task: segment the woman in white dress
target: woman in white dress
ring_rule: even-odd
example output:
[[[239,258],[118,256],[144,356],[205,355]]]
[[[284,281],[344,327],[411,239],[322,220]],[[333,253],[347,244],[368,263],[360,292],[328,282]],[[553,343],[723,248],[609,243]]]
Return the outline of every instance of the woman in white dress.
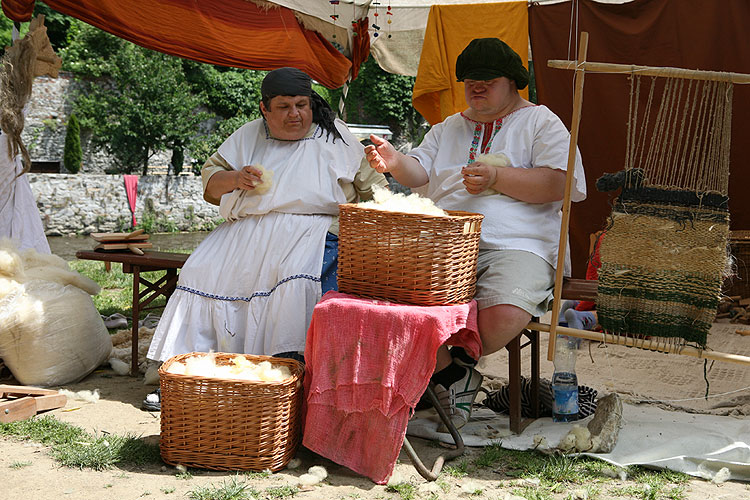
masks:
[[[212,351],[285,356],[300,359],[313,308],[325,291],[335,288],[338,204],[371,198],[372,185],[387,185],[385,177],[369,168],[363,160],[363,147],[321,97],[312,90],[310,77],[294,67],[271,71],[262,82],[260,108],[263,118],[246,123],[231,135],[205,165],[202,171],[205,200],[220,205],[220,213],[227,220],[207,236],[185,263],[175,292],[170,299],[155,332],[148,354],[149,359],[163,361],[177,354]],[[144,401],[144,409],[158,409],[157,395],[153,406]]]

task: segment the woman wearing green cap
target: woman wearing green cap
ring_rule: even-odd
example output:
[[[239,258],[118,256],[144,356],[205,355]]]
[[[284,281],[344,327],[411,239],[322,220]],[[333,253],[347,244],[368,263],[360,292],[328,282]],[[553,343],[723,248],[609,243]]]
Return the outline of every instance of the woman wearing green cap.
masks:
[[[473,39],[459,56],[456,63],[456,79],[464,82],[465,98],[468,108],[433,126],[421,144],[407,154],[399,153],[384,139],[372,136],[373,145],[364,149],[370,165],[379,172],[389,172],[402,184],[431,199],[443,209],[471,211],[484,214],[480,244],[477,287],[478,321],[484,355],[498,351],[519,334],[531,318],[545,313],[552,298],[570,135],[560,119],[544,105],[534,105],[520,96],[518,90],[526,87],[529,78],[520,58],[507,44],[496,38]],[[471,404],[482,382],[482,376],[473,368],[476,363],[461,349],[439,351],[434,381],[442,404],[458,427],[464,425],[470,416]],[[580,201],[586,198],[585,178],[579,154],[575,166],[572,201]]]

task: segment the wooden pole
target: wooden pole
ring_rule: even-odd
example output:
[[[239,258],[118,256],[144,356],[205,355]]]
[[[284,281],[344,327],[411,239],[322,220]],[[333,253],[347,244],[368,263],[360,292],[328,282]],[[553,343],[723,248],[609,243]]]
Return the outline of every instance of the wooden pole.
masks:
[[[670,67],[656,67],[620,64],[611,63],[583,62],[567,60],[548,60],[548,66],[557,69],[573,69],[577,71],[581,70],[592,73],[620,73],[675,78],[720,81],[736,83],[750,83],[750,74],[694,70]]]
[[[581,115],[583,86],[585,72],[581,69],[576,69],[575,76],[575,88],[569,148],[564,195],[562,207],[562,219],[561,223],[552,312],[552,318],[547,357],[550,362],[554,358],[557,323],[561,304],[561,295],[565,260],[568,241],[568,232],[570,216],[571,194],[576,162],[577,140]],[[579,47],[578,64],[580,68],[587,57],[588,37],[588,32],[582,32]]]
[[[704,350],[689,346],[684,346],[678,350],[671,349],[662,342],[655,340],[630,337],[586,330],[582,330],[559,326],[555,329],[560,334],[611,344],[620,345],[667,353],[687,355],[692,357],[709,359],[736,363],[750,365],[750,357],[739,355],[723,353],[715,351]],[[551,325],[534,322],[530,322],[526,328],[530,330],[551,332]]]

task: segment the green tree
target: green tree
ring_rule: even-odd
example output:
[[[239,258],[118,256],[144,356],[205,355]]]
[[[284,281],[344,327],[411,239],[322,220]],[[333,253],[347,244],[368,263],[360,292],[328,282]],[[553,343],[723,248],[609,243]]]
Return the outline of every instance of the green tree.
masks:
[[[179,59],[142,48],[102,32],[96,33],[82,26],[75,42],[70,44],[67,53],[78,55],[78,59],[70,62],[79,75],[86,75],[85,88],[75,96],[74,110],[80,116],[82,128],[91,131],[91,142],[96,148],[104,150],[113,157],[118,172],[130,173],[139,170],[146,175],[149,159],[157,152],[172,148],[176,145],[189,144],[199,124],[209,117],[207,113],[198,111],[203,100],[201,95],[195,95],[186,79]],[[86,49],[92,42],[101,41],[94,50]]]
[[[404,141],[421,142],[424,120],[412,106],[411,99],[415,78],[402,75],[388,73],[380,68],[374,58],[370,57],[363,63],[358,76],[351,84],[345,103],[346,107],[346,121],[350,123],[375,124],[387,124],[393,133],[395,141]],[[334,109],[337,110],[341,89],[330,93],[329,101]]]
[[[80,136],[80,127],[78,118],[75,114],[71,114],[68,122],[65,139],[63,160],[65,168],[71,173],[78,173],[81,167],[82,159],[82,152]]]

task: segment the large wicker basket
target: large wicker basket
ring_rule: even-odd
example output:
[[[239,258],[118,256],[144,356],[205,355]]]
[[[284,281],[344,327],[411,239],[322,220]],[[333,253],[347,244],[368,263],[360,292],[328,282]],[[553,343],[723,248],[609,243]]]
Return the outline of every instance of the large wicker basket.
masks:
[[[280,382],[256,382],[174,374],[166,372],[171,364],[202,353],[189,353],[175,356],[166,361],[159,370],[161,393],[161,428],[160,449],[163,460],[170,464],[217,470],[281,470],[293,458],[300,441],[303,365],[295,360],[249,355],[242,355],[256,363],[266,360],[276,366],[283,365],[290,369],[292,377]],[[215,353],[216,365],[227,365],[237,354]]]
[[[436,216],[384,211],[360,207],[355,204],[340,204],[338,272],[338,288],[341,292],[395,302],[422,305],[439,305],[465,303],[472,299],[475,291],[478,246],[483,215],[468,212],[448,211],[449,216]]]
[[[734,257],[735,275],[730,277],[725,281],[723,293],[728,296],[733,297],[750,298],[750,231],[746,230],[730,231],[730,250],[733,257]]]

